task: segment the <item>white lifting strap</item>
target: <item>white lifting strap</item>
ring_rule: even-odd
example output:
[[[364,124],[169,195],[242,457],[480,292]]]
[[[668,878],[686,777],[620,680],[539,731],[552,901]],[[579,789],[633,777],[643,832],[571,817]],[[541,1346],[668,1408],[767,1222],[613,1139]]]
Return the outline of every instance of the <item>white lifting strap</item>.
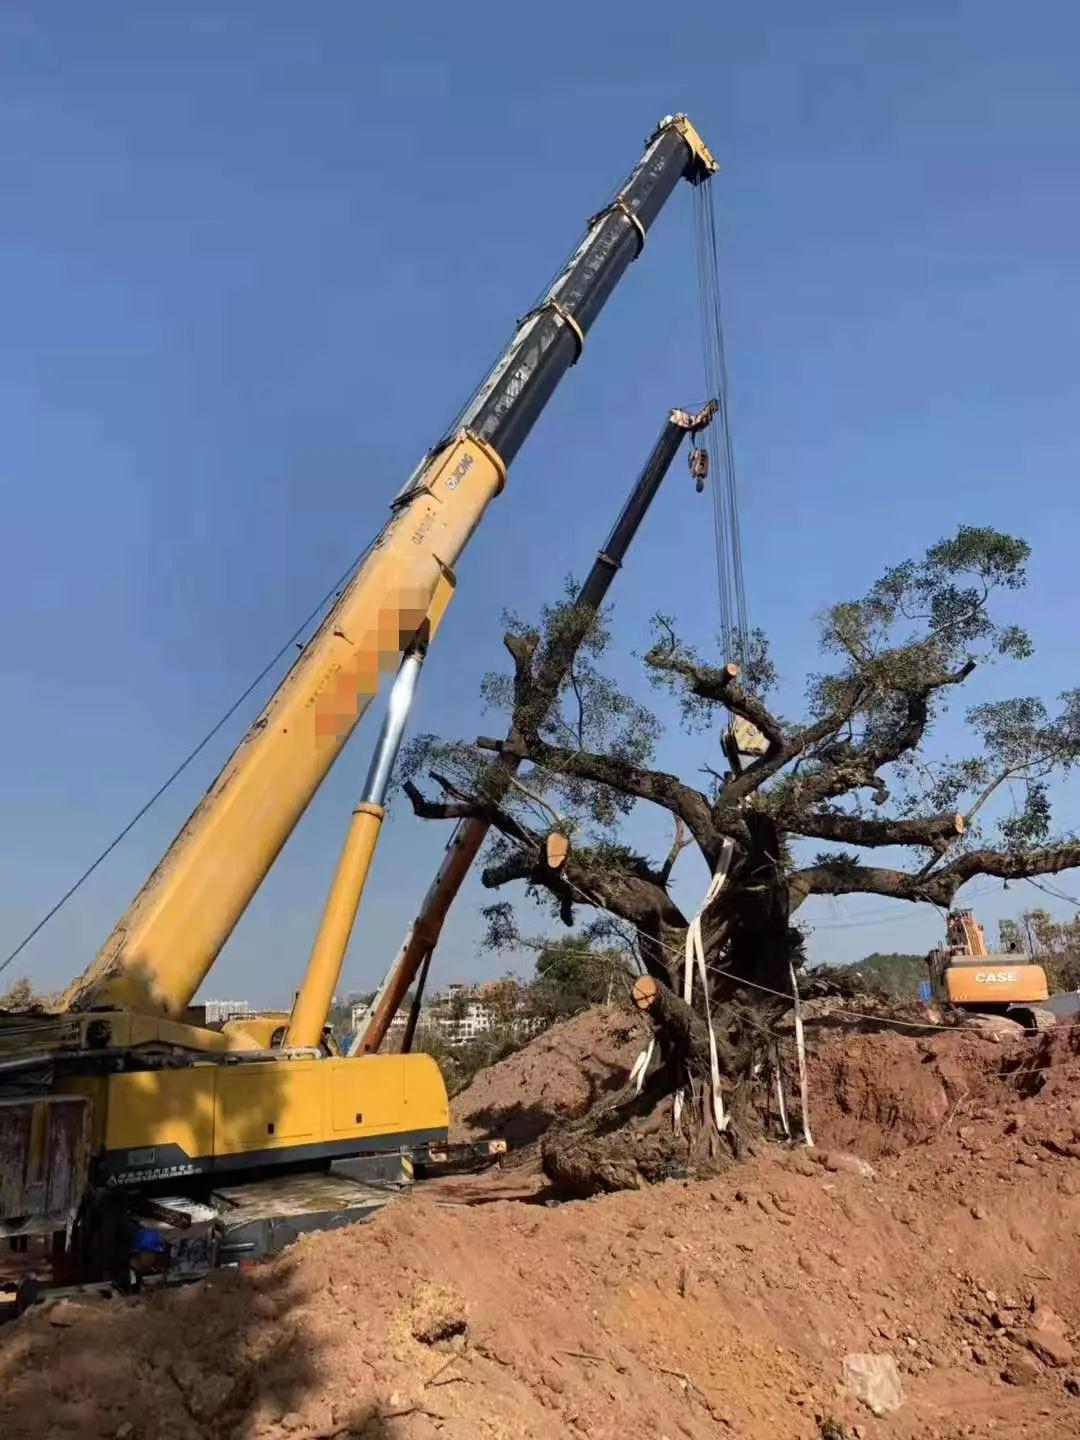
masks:
[[[799,1083],[801,1114],[804,1144],[809,1148],[814,1145],[809,1122],[808,1078],[805,1045],[805,1041],[800,999],[794,965],[789,962],[789,970],[792,992],[794,1030]]]
[[[650,1039],[647,1046],[638,1055],[631,1070],[629,1078],[630,1083],[634,1085],[636,1095],[641,1095],[646,1075],[654,1053],[656,1043],[655,1037]]]
[[[725,837],[717,865],[702,903],[687,930],[684,960],[683,987],[683,1000],[690,1006],[693,1001],[694,975],[696,970],[701,982],[709,1037],[712,1114],[717,1129],[721,1134],[726,1130],[728,1122],[723,1101],[717,1046],[709,999],[709,989],[702,934],[702,917],[718,896],[726,880],[734,849],[732,840]],[[675,1125],[679,1124],[684,1094],[680,1089],[675,1098]]]
[[[778,1046],[774,1046],[772,1063],[779,1118],[783,1135],[786,1140],[791,1140],[790,1126],[788,1118],[781,1059]]]

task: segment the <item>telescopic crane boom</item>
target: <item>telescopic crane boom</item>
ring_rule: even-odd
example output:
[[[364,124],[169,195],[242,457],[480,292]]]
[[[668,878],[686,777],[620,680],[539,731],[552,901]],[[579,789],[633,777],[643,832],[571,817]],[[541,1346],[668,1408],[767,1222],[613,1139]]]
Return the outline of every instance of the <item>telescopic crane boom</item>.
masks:
[[[591,326],[681,176],[697,184],[717,167],[691,123],[680,114],[663,120],[615,200],[589,222],[587,233],[536,308],[529,312],[447,436],[425,456],[392,504],[390,516],[327,616],[86,970],[47,1015],[0,1016],[4,1182],[0,1189],[0,1236],[67,1233],[74,1268],[87,1278],[129,1273],[129,1244],[143,1247],[148,1217],[170,1229],[156,1234],[178,1268],[251,1250],[253,1224],[270,1247],[282,1213],[304,1212],[300,1229],[315,1223],[305,1201],[277,1193],[294,1167],[363,1166],[390,1155],[402,1163],[446,1146],[449,1116],[445,1084],[434,1060],[425,1054],[344,1058],[322,1036],[326,1013],[382,816],[382,800],[421,661],[455,586],[454,566],[561,376],[579,357]],[[292,1017],[240,1017],[210,1028],[191,1003],[214,961],[387,673],[398,675],[364,792]],[[328,1224],[340,1219],[342,1199],[331,1184],[317,1211]],[[67,1157],[45,1186],[41,1157]],[[195,1225],[208,1227],[221,1251],[192,1240]],[[211,1187],[242,1175],[251,1181],[220,1194]]]
[[[647,142],[645,153],[611,204],[591,219],[586,235],[538,305],[521,320],[512,339],[466,407],[455,430],[424,458],[393,503],[391,517],[320,627],[89,966],[63,997],[65,1010],[111,1009],[181,1019],[233,928],[378,688],[381,675],[394,669],[425,624],[440,586],[453,580],[453,568],[491,499],[502,489],[507,469],[565,371],[580,357],[587,333],[618,280],[645,244],[646,233],[681,176],[699,182],[715,170],[715,163],[692,124],[682,115],[666,118]]]

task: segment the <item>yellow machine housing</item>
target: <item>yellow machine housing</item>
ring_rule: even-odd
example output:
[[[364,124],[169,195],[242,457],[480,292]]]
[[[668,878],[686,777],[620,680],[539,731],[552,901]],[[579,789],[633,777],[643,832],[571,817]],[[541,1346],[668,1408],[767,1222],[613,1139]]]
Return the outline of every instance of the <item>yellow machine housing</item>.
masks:
[[[446,1142],[449,1104],[441,1073],[432,1057],[421,1054],[269,1060],[224,1064],[214,1059],[184,1067],[69,1078],[63,1088],[92,1101],[91,1145],[96,1183],[115,1187],[292,1162],[316,1163],[369,1152],[417,1148]]]
[[[944,972],[944,983],[947,999],[953,1004],[978,1007],[1036,1003],[1047,1000],[1049,993],[1046,974],[1041,965],[1008,963],[1012,957],[1005,955],[992,955],[969,961],[952,961]]]

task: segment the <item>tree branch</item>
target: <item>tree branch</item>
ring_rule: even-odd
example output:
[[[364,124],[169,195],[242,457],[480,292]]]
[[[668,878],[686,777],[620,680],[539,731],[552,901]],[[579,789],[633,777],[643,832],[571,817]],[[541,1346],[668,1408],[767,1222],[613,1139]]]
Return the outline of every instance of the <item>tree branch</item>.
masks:
[[[905,723],[887,740],[864,747],[865,757],[875,770],[895,761],[902,755],[918,747],[922,741],[929,718],[929,700],[931,695],[942,689],[963,683],[976,668],[976,661],[970,658],[955,671],[940,671],[907,694],[907,710]]]
[[[684,915],[665,890],[659,876],[641,856],[626,855],[621,865],[614,865],[609,857],[594,857],[589,850],[571,850],[561,870],[553,871],[544,864],[542,848],[521,847],[489,864],[480,875],[484,887],[494,889],[518,880],[549,891],[560,903],[563,922],[572,925],[574,905],[586,904],[605,911],[628,923],[637,933],[638,950],[647,969],[665,984],[671,984],[670,955],[679,953],[687,922]]]
[[[718,849],[720,837],[712,817],[708,800],[703,793],[682,783],[676,776],[666,772],[648,770],[616,756],[605,756],[585,751],[575,751],[551,745],[534,735],[518,735],[514,740],[504,741],[482,736],[476,742],[478,748],[527,760],[548,770],[593,783],[607,785],[623,794],[650,801],[667,809],[683,820],[707,857],[714,857]]]
[[[869,819],[832,811],[816,811],[805,814],[796,811],[790,815],[781,813],[775,817],[780,825],[794,834],[864,847],[897,846],[933,846],[952,841],[965,831],[965,818],[957,813],[946,813],[910,819]]]
[[[785,809],[796,810],[836,798],[861,788],[872,788],[882,800],[888,792],[877,771],[920,745],[930,716],[929,697],[942,688],[962,683],[975,669],[975,661],[970,659],[953,672],[940,671],[906,694],[905,719],[890,736],[861,744],[843,743],[830,757],[821,759],[817,768],[803,772],[782,798]],[[727,789],[721,799],[741,798],[740,787],[753,790],[799,755],[829,737],[862,708],[874,691],[870,678],[853,684],[850,698],[822,720],[790,739],[775,756],[752,766]]]
[[[784,737],[780,722],[757,697],[744,690],[737,682],[739,667],[731,662],[721,668],[694,662],[660,646],[654,646],[644,658],[652,669],[681,676],[687,683],[688,689],[699,698],[722,704],[732,713],[752,723],[773,747],[783,745]]]
[[[828,861],[793,872],[788,878],[790,905],[793,910],[813,894],[837,895],[867,893],[911,901],[925,901],[949,908],[961,885],[981,874],[1010,881],[1080,867],[1080,841],[1030,851],[1010,853],[983,849],[967,852],[932,874],[914,873],[893,869],[864,866],[854,862]]]
[[[1046,874],[1053,874],[1080,866],[1080,842],[1071,841],[1062,844],[1028,851],[1000,852],[984,849],[970,851],[961,855],[930,877],[934,884],[952,885],[952,893],[968,880],[980,874],[1007,880]]]
[[[915,875],[896,869],[866,866],[857,863],[845,864],[838,861],[830,861],[803,868],[790,874],[788,882],[790,910],[794,911],[812,894],[838,895],[868,893],[909,901],[930,900],[933,884],[923,885]]]
[[[676,816],[675,834],[672,845],[659,872],[659,878],[665,886],[670,878],[674,864],[684,849],[693,842],[691,837],[686,834],[686,828],[682,818]]]
[[[865,691],[859,686],[853,686],[851,695],[846,703],[818,721],[793,735],[779,748],[760,757],[724,787],[714,807],[714,816],[719,824],[719,817],[757,790],[768,780],[811,748],[835,733],[854,714],[865,695]],[[856,787],[848,786],[844,790]]]
[[[434,801],[427,798],[411,780],[406,780],[402,787],[412,806],[414,814],[419,818],[430,819],[489,819],[489,808],[475,802],[462,802]]]
[[[540,636],[535,632],[529,632],[523,635],[518,635],[508,631],[503,638],[503,643],[513,660],[515,669],[514,688],[514,706],[515,718],[518,710],[528,705],[532,697],[533,685],[533,657],[538,646]]]
[[[447,801],[434,801],[426,797],[410,779],[404,782],[403,789],[410,801],[415,815],[425,819],[458,820],[482,819],[511,840],[531,846],[538,852],[543,848],[543,837],[497,805],[488,804],[465,795],[443,777],[432,771],[432,777],[445,789],[459,798]]]

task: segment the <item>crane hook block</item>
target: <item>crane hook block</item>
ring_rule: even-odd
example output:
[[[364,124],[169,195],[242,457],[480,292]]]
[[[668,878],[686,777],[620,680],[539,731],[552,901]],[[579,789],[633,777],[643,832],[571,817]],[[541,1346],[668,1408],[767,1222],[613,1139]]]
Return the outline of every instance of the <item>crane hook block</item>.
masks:
[[[690,450],[688,458],[689,469],[696,482],[696,492],[701,493],[704,489],[705,483],[709,469],[709,460],[708,451],[703,448],[697,447]]]

